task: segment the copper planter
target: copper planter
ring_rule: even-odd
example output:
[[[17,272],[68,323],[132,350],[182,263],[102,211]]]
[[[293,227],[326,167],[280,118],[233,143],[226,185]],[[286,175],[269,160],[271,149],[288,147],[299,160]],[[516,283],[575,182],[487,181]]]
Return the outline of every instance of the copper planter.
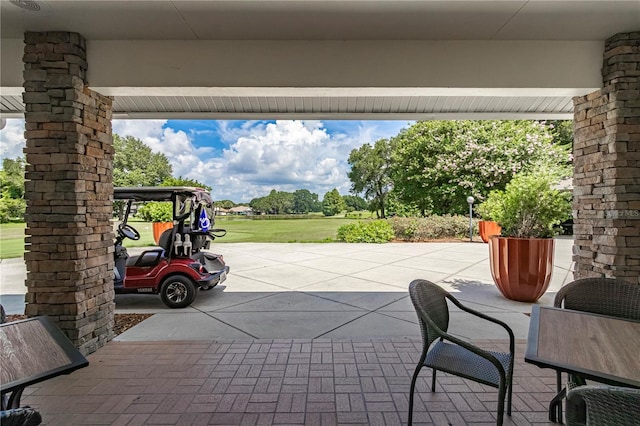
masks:
[[[490,264],[492,276],[499,290],[506,299],[524,302],[535,302],[542,296],[547,289],[551,279],[553,268],[554,242],[552,238],[541,239],[537,238],[509,238],[494,236],[489,241]]]
[[[492,221],[479,221],[478,224],[480,237],[484,243],[488,242],[490,237],[494,235],[501,235],[501,229],[500,225],[496,222]]]
[[[173,222],[153,222],[152,225],[153,234],[154,240],[156,244],[159,244],[159,239],[161,235],[165,230],[173,228]]]

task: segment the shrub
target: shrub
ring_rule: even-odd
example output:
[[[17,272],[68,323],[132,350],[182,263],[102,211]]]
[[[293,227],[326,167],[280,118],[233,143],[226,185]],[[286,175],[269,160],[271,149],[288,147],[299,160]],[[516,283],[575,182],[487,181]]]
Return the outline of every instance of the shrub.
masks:
[[[156,222],[169,222],[173,221],[173,210],[172,203],[168,202],[150,202],[138,208],[136,216],[140,218],[145,221]]]
[[[372,213],[368,211],[352,211],[345,214],[345,218],[360,219],[367,219],[372,217]]]
[[[570,200],[571,194],[554,189],[553,185],[557,183],[557,177],[544,168],[532,173],[516,175],[507,185],[505,191],[492,191],[486,201],[478,207],[478,211],[484,216],[490,217],[501,225],[503,236],[522,238],[547,238],[558,234],[561,228],[557,225],[571,217],[571,205]]]
[[[338,230],[337,236],[338,240],[353,243],[382,243],[391,241],[394,237],[393,229],[389,223],[385,220],[372,220],[370,221],[361,221],[341,226]]]
[[[396,239],[406,241],[418,242],[445,239],[459,239],[468,238],[469,234],[469,218],[465,216],[457,215],[452,216],[448,215],[442,216],[431,216],[422,218],[412,217],[395,217],[388,220],[393,229]],[[475,220],[473,223],[474,229],[477,226]]]
[[[14,221],[20,221],[24,220],[24,216],[26,208],[26,201],[23,199],[4,198],[0,198],[0,223],[6,223]]]

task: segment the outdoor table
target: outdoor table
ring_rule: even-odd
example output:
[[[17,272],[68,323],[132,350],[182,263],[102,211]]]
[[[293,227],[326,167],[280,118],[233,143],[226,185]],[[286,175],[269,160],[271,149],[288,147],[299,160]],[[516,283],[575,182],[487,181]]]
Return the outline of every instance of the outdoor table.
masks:
[[[579,311],[534,305],[532,311],[525,360],[542,368],[551,368],[557,371],[578,375],[599,382],[611,385],[640,388],[640,322]],[[561,401],[565,394],[565,388],[552,399],[549,409],[549,419],[556,422],[556,413],[561,418]]]
[[[46,316],[41,316],[20,321],[2,324],[0,326],[0,391],[3,410],[14,408],[19,408],[21,394],[27,386],[64,374],[68,374],[89,364],[85,357],[77,350],[71,342],[53,322]]]

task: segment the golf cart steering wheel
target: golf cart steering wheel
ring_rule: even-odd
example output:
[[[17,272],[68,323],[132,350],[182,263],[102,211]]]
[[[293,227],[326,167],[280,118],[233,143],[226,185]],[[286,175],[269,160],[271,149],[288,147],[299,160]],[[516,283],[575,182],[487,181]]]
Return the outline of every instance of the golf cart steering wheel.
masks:
[[[118,226],[118,230],[121,235],[125,237],[135,241],[140,239],[140,235],[139,233],[136,229],[131,226],[127,224],[121,224]]]

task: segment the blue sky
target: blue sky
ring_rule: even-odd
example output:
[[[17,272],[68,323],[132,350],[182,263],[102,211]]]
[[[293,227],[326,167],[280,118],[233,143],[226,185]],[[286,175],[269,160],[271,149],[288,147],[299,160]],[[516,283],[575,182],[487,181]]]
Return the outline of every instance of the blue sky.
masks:
[[[336,187],[343,196],[349,193],[350,185],[347,175],[349,168],[347,161],[349,153],[365,143],[372,143],[381,138],[387,138],[397,135],[400,130],[411,125],[409,121],[358,121],[306,120],[235,121],[213,120],[113,120],[113,133],[123,136],[129,135],[140,139],[154,150],[165,154],[172,166],[174,175],[192,178],[211,186],[214,199],[230,199],[238,203],[267,195],[271,189],[290,192],[300,189],[306,189],[318,194],[321,200],[326,192]],[[7,125],[0,132],[0,158],[14,158],[22,155],[24,120],[7,120]]]

